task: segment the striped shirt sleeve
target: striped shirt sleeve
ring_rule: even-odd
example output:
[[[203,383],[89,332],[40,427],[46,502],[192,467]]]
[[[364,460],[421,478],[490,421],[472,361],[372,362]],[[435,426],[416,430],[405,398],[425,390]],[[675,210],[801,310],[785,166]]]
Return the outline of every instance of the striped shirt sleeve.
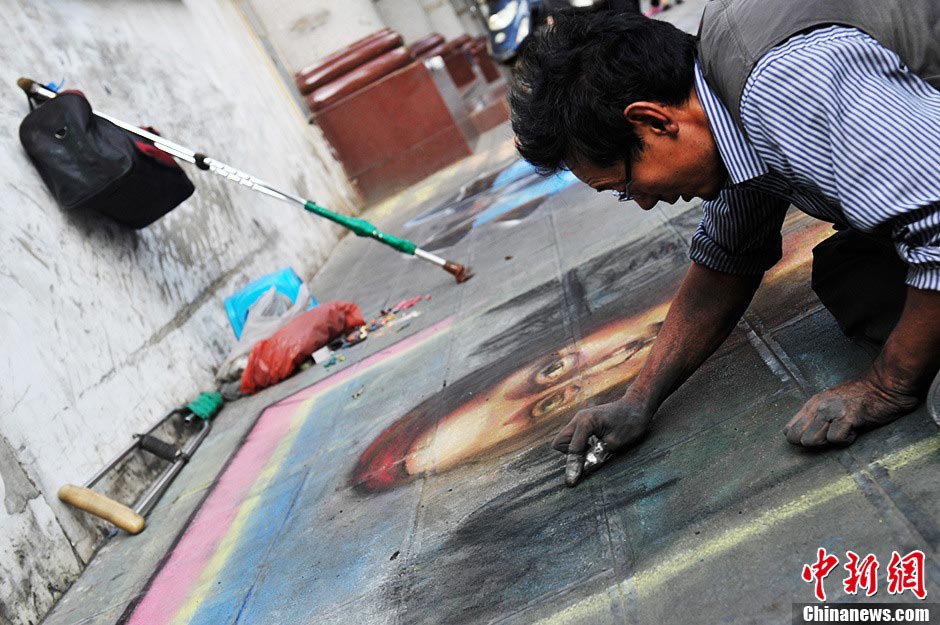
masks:
[[[693,262],[724,273],[754,275],[762,274],[779,260],[782,254],[781,227],[790,203],[757,190],[743,185],[725,187],[717,198],[703,202],[703,216],[691,241],[689,256]]]
[[[921,289],[940,290],[940,93],[910,72],[897,56],[857,29],[840,28],[824,38],[798,37],[766,54],[752,72],[742,97],[742,121],[750,139],[767,165],[804,189],[821,194],[839,207],[851,228],[892,237],[899,256],[910,266],[906,284]]]

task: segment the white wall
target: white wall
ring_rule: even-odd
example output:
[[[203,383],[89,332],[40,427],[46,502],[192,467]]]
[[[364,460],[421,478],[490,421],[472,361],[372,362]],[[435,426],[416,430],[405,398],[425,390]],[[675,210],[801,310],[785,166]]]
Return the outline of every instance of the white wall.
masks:
[[[455,3],[450,0],[375,0],[376,9],[385,24],[402,35],[407,45],[433,32],[438,32],[448,39],[452,39],[466,33],[477,35],[482,33],[482,26],[469,12],[461,0]]]
[[[460,21],[465,31],[472,36],[486,35],[486,31],[477,14],[471,11],[470,6],[475,0],[450,0]]]
[[[375,8],[372,0],[248,0],[251,7],[263,24],[285,65],[292,74],[356,40],[382,29],[385,25]]]
[[[466,32],[464,26],[458,17],[450,0],[420,0],[435,31],[441,34],[449,41],[462,35]]]
[[[403,36],[406,45],[421,39],[434,31],[434,27],[419,0],[375,0],[376,9],[385,24]]]
[[[141,232],[129,231],[100,219],[66,214],[53,201],[19,144],[17,130],[28,105],[14,83],[23,74],[44,81],[66,78],[66,87],[84,89],[94,107],[130,122],[153,124],[164,135],[337,210],[352,211],[355,199],[326,145],[304,119],[230,0],[50,0],[45,2],[0,0],[0,172],[0,466],[0,624],[36,622],[92,555],[102,529],[58,502],[55,493],[62,483],[84,481],[158,416],[215,386],[212,373],[234,340],[221,304],[223,298],[252,278],[288,265],[308,279],[333,247],[339,231],[301,210],[189,167],[187,171],[197,188],[195,195],[165,218]]]

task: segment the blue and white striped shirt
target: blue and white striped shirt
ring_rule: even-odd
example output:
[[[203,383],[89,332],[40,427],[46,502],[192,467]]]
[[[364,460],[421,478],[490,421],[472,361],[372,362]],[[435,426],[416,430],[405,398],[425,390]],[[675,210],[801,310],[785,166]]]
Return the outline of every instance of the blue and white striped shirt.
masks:
[[[909,71],[898,56],[864,33],[848,27],[830,26],[796,36],[761,57],[746,83],[741,100],[741,116],[746,136],[734,123],[728,111],[706,83],[697,63],[694,83],[730,179],[717,198],[703,203],[704,216],[692,240],[690,256],[694,262],[728,273],[755,274],[766,270],[781,258],[781,225],[790,204],[817,218],[892,239],[900,257],[909,265],[907,284],[920,289],[940,290],[940,93]]]

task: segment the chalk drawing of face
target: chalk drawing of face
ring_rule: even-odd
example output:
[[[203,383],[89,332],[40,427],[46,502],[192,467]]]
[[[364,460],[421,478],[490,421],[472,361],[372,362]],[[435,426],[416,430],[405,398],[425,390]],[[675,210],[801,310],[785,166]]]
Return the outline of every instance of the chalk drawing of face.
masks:
[[[431,470],[446,471],[501,444],[524,435],[547,421],[557,422],[559,416],[571,414],[586,398],[633,379],[640,369],[647,356],[667,310],[667,304],[660,304],[644,314],[610,323],[595,331],[578,343],[569,345],[521,367],[495,386],[480,393],[441,420],[434,431],[425,433],[415,444],[416,452],[408,457],[405,464],[407,472],[412,475]]]
[[[353,474],[353,481],[366,491],[392,488],[430,470],[446,471],[498,449],[502,453],[529,443],[533,435],[546,436],[583,405],[586,398],[627,383],[637,374],[649,352],[668,307],[665,301],[636,316],[612,321],[593,331],[582,340],[536,357],[508,372],[488,387],[477,385],[485,379],[494,379],[491,371],[472,373],[448,389],[451,395],[464,400],[451,408],[435,397],[425,401],[383,432],[364,453]]]
[[[432,470],[440,473],[489,456],[507,453],[538,441],[545,443],[590,397],[601,396],[606,400],[623,391],[644,364],[668,310],[669,301],[653,301],[647,309],[631,316],[609,320],[588,331],[582,340],[558,347],[550,335],[514,355],[512,361],[471,373],[413,409],[382,432],[363,453],[349,480],[362,492],[376,492],[394,488]],[[786,282],[795,271],[808,269],[811,246],[831,233],[828,224],[798,216],[784,247],[784,258],[766,275],[765,286]]]

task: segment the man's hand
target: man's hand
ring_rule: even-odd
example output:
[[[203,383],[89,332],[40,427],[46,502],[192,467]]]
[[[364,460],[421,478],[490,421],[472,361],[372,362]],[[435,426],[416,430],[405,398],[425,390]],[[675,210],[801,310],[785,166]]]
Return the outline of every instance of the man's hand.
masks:
[[[567,455],[566,484],[574,486],[584,473],[600,466],[609,455],[634,443],[645,433],[653,416],[666,398],[685,381],[726,338],[742,315],[763,277],[726,274],[692,263],[672,303],[659,333],[641,370],[622,399],[580,411],[553,441],[554,448]]]
[[[820,447],[828,444],[849,445],[854,441],[859,432],[887,424],[913,410],[919,402],[918,397],[883,388],[869,380],[863,379],[844,383],[819,393],[810,398],[784,428],[784,433],[790,443],[807,447]]]
[[[886,424],[913,410],[926,392],[931,380],[940,366],[940,292],[908,288],[905,306],[900,319],[871,368],[861,379],[842,384],[820,393],[811,398],[783,430],[788,440],[792,444],[814,447],[830,444],[846,445],[853,442],[859,432]]]
[[[569,423],[559,433],[553,441],[553,448],[567,455],[565,477],[566,484],[573,487],[584,474],[598,467],[613,453],[630,445],[642,437],[647,430],[652,416],[628,400],[623,398],[616,401],[579,411]],[[590,457],[586,464],[586,455]]]

